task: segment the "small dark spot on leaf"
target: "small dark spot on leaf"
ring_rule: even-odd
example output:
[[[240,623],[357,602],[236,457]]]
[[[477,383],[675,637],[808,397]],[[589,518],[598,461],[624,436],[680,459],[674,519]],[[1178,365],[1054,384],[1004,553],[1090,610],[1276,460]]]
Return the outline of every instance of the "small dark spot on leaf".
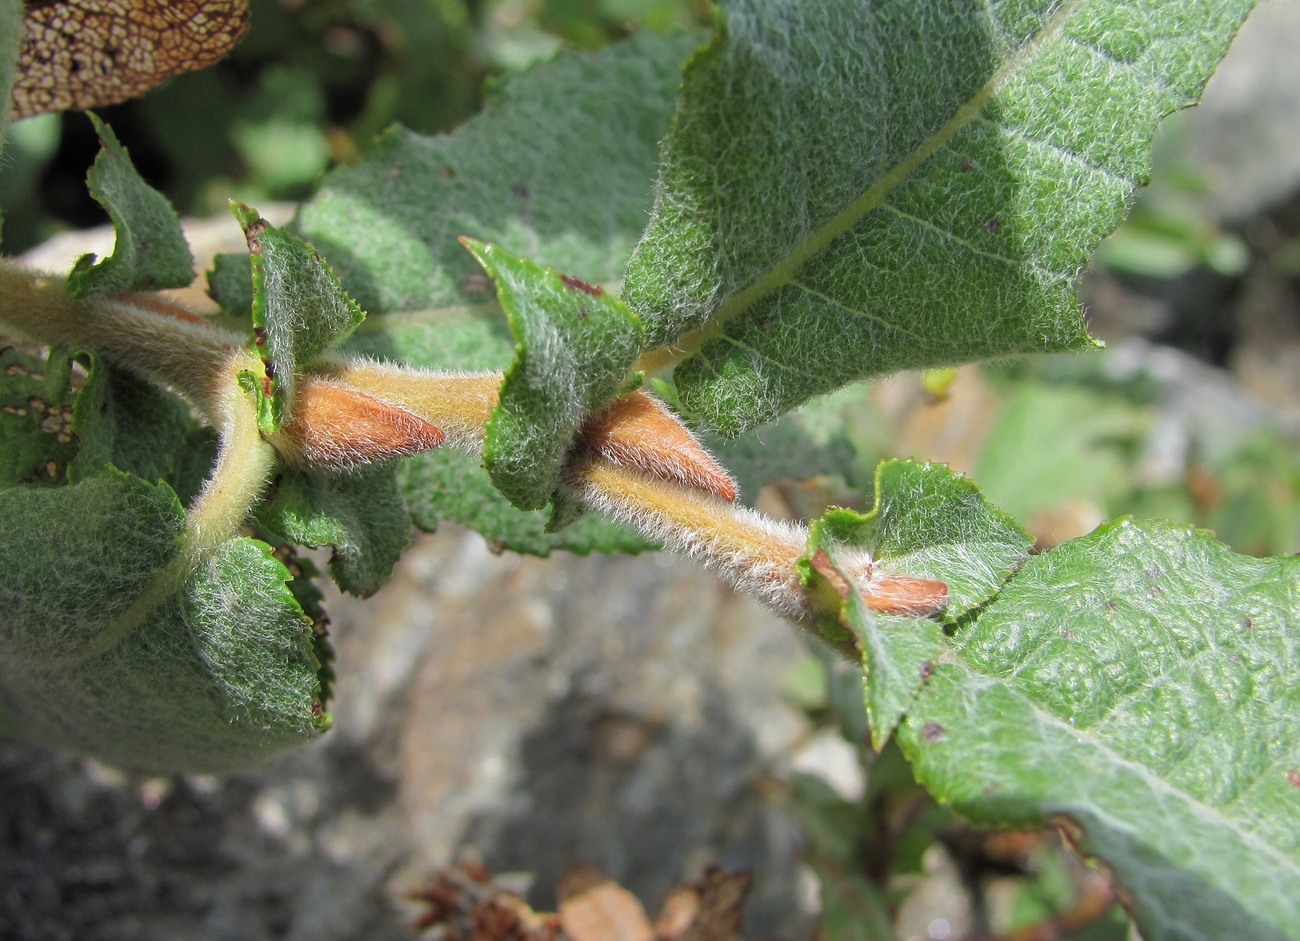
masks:
[[[531,194],[529,187],[525,183],[519,182],[512,185],[511,191],[516,197],[524,199],[530,198]]]
[[[590,314],[589,309],[585,306],[580,308],[578,317],[580,321],[584,321],[589,318]]]
[[[1063,629],[1060,633],[1061,639],[1067,642],[1072,642],[1074,639],[1074,635],[1072,631],[1068,629]]]
[[[1253,620],[1248,616],[1243,618],[1241,625],[1241,629],[1245,631],[1253,631]]]
[[[994,236],[1000,232],[1002,225],[1001,221],[996,217],[990,217],[984,224],[984,228],[987,233]]]
[[[274,381],[276,374],[276,363],[272,360],[265,360],[265,370],[267,379]]]
[[[573,290],[582,292],[594,297],[599,297],[604,293],[602,287],[598,286],[594,287],[583,280],[566,275],[561,273],[559,276],[562,282],[568,287]]]
[[[448,179],[454,178],[456,174],[452,167],[448,165],[443,165],[438,170],[439,176]]]
[[[1117,610],[1118,606],[1117,602],[1113,599],[1109,599],[1104,603],[1105,610],[1109,613],[1113,613]]]
[[[1151,580],[1159,579],[1163,574],[1161,569],[1156,566],[1152,566],[1144,570],[1145,577]]]
[[[927,660],[920,665],[920,677],[923,682],[929,680],[933,674],[934,668],[933,662]]]
[[[963,156],[959,164],[959,171],[962,173],[970,173],[974,167],[973,161],[968,157]]]
[[[930,722],[925,724],[922,730],[922,736],[925,742],[932,744],[942,741],[946,736],[946,729],[941,724],[934,722]]]
[[[1294,767],[1287,770],[1287,778],[1292,787],[1300,788],[1300,768],[1294,768]]]
[[[313,718],[320,719],[323,714],[323,708],[321,703],[317,700],[311,704],[311,711]]]
[[[266,345],[267,339],[267,334],[265,329],[259,326],[254,326],[253,331],[255,343],[258,347],[262,347]]]

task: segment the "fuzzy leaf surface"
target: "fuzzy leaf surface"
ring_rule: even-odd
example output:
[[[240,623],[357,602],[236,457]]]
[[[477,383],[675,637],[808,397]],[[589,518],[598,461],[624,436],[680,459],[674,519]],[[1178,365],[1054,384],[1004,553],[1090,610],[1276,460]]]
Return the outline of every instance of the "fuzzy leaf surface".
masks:
[[[1151,137],[1161,117],[1194,101],[1254,0],[1208,4],[1195,0],[890,0],[878,3],[739,0],[724,7],[717,37],[689,65],[665,153],[653,218],[626,271],[624,298],[644,320],[650,346],[670,345],[689,332],[696,351],[674,374],[683,406],[722,433],[733,434],[770,420],[794,405],[851,381],[906,368],[939,366],[1018,353],[1082,349],[1091,346],[1075,296],[1074,281],[1097,244],[1123,218],[1135,187],[1148,179]]]
[[[582,419],[625,387],[641,347],[641,323],[619,300],[580,280],[543,268],[489,244],[466,240],[466,244],[497,285],[498,296],[516,340],[516,355],[500,389],[500,402],[486,428],[485,463],[495,485],[519,508],[532,511],[546,506],[556,488],[564,459]]]
[[[784,415],[769,426],[731,438],[706,434],[705,444],[735,478],[741,501],[752,506],[767,484],[777,481],[805,481],[820,475],[835,475],[843,479],[846,490],[862,494],[872,487],[876,461],[884,449],[888,423],[870,399],[870,386],[855,385],[812,401]],[[870,438],[874,432],[881,440]]]
[[[175,211],[167,199],[142,179],[111,129],[93,114],[88,114],[103,146],[87,176],[90,195],[107,210],[115,228],[114,254],[96,263],[94,254],[87,254],[78,259],[68,277],[69,290],[75,297],[100,296],[187,286],[193,278],[194,262]]]
[[[849,550],[868,550],[876,572],[941,579],[949,586],[949,603],[943,617],[952,622],[988,598],[1026,557],[1033,541],[1006,516],[984,501],[977,486],[943,466],[890,460],[877,468],[875,508],[867,515],[848,509],[832,509],[812,525],[808,554],[824,551],[844,584],[853,585],[853,577],[842,561]],[[866,678],[865,701],[873,749],[881,750],[945,646],[940,622],[932,618],[880,614],[868,608],[859,591],[849,591],[843,601],[839,620],[857,641]],[[807,580],[814,585],[823,578],[808,562],[802,563]]]
[[[935,796],[982,826],[1032,828],[1052,820],[1062,822],[1081,851],[1102,861],[1124,886],[1145,939],[1295,938],[1300,918],[1300,786],[1296,747],[1300,734],[1300,559],[1256,559],[1232,553],[1209,534],[1162,523],[1121,520],[1027,561],[993,601],[962,629],[911,706],[898,735],[919,779]]]
[[[423,530],[432,531],[443,520],[467,526],[479,532],[494,550],[545,556],[556,550],[567,550],[578,554],[619,552],[636,553],[655,547],[634,531],[598,514],[587,514],[557,531],[548,531],[549,514],[545,511],[521,511],[511,505],[482,468],[480,458],[446,448],[402,460],[399,471],[404,493],[414,522]]]
[[[123,370],[117,369],[89,353],[78,358],[84,361],[87,374],[84,384],[76,395],[72,416],[72,430],[78,446],[76,458],[68,470],[68,480],[75,482],[101,472],[108,465],[151,482],[166,481],[174,485],[173,476],[178,462],[186,459],[182,453],[193,441],[186,436],[195,426],[188,407],[177,397]]]
[[[0,490],[0,515],[6,522],[0,545],[0,707],[14,733],[42,743],[77,750],[129,767],[163,770],[220,770],[245,765],[314,737],[321,724],[320,683],[311,625],[285,584],[289,574],[262,543],[236,538],[207,553],[174,584],[159,583],[160,575],[175,560],[185,517],[171,489],[111,471],[67,487]]]
[[[252,316],[255,344],[265,367],[267,385],[254,384],[259,394],[259,422],[268,433],[279,429],[292,402],[296,372],[326,350],[340,343],[364,320],[365,314],[343,289],[336,275],[312,245],[292,234],[271,225],[248,207],[237,203],[232,208],[245,233],[252,256],[253,303]]]
[[[261,524],[292,542],[315,548],[328,545],[335,550],[330,565],[331,575],[342,590],[364,597],[373,594],[387,581],[401,553],[409,543],[411,518],[398,488],[396,468],[390,464],[366,468],[348,473],[303,472],[287,468],[276,481],[273,499],[258,511]]]
[[[950,601],[943,617],[954,621],[992,596],[1009,573],[1026,558],[1034,541],[1010,518],[986,502],[977,484],[941,465],[893,459],[877,467],[874,509],[866,515],[847,510],[830,510],[822,520],[836,540],[868,549],[882,571],[943,581],[948,585]]]
[[[692,37],[662,38],[646,34],[592,54],[567,54],[490,86],[484,112],[448,136],[422,136],[399,127],[387,133],[361,165],[331,171],[296,217],[297,230],[329,257],[347,289],[370,314],[367,332],[384,329],[384,313],[415,312],[435,326],[444,315],[470,308],[496,309],[490,284],[457,240],[462,235],[493,243],[510,252],[596,283],[615,284],[644,224],[651,203],[660,142],[669,126],[681,64],[698,41]],[[402,358],[403,349],[395,347],[391,358]]]
[[[491,86],[484,112],[451,135],[424,137],[399,128],[389,132],[361,165],[332,171],[297,217],[296,228],[328,257],[350,294],[367,309],[369,317],[348,342],[351,349],[421,367],[507,370],[516,347],[490,281],[457,239],[463,235],[490,241],[502,249],[613,290],[652,205],[659,144],[668,128],[682,63],[698,40],[691,37],[662,38],[645,34],[593,54],[568,54]],[[444,518],[478,529],[494,546],[543,555],[558,547],[578,552],[645,549],[648,543],[628,530],[592,516],[553,534],[545,534],[546,513],[517,511],[494,486],[480,462],[445,448],[402,462],[403,491],[419,526],[429,530]]]

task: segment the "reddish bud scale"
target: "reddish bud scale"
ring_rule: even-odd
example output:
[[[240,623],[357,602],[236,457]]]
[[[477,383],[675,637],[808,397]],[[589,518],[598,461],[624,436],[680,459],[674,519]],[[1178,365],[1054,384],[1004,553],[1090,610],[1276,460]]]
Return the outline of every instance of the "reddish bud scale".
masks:
[[[864,576],[858,579],[849,579],[831,559],[824,549],[818,549],[811,559],[814,569],[828,581],[843,600],[848,600],[852,591],[857,590],[866,606],[874,611],[884,614],[926,617],[942,611],[948,603],[948,586],[940,581],[880,573],[875,573],[870,565],[865,566]]]
[[[616,465],[634,467],[661,479],[677,482],[714,495],[728,502],[734,502],[737,496],[736,485],[727,472],[663,404],[648,394],[638,391],[624,397],[589,417],[579,434],[579,441],[592,453]]]
[[[393,457],[408,456],[438,447],[446,437],[439,428],[415,414],[339,384],[317,379],[308,379],[299,384],[290,418],[273,439],[277,447],[291,464],[321,468],[350,469]]]

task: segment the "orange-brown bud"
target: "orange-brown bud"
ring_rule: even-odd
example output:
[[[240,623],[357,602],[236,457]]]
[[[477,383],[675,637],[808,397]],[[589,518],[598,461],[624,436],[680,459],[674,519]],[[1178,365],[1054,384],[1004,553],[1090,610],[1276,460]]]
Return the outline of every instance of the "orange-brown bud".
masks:
[[[341,384],[321,379],[305,378],[298,383],[290,416],[272,440],[285,459],[293,465],[332,469],[350,469],[389,458],[407,456],[438,447],[446,437],[438,427],[417,415]]]
[[[661,479],[678,482],[734,503],[737,495],[736,485],[728,473],[661,402],[646,393],[638,391],[623,397],[588,417],[579,433],[579,440],[590,452],[616,465],[634,467]]]
[[[824,549],[818,549],[811,559],[814,569],[834,587],[842,599],[847,600],[853,590],[857,590],[867,607],[877,613],[925,617],[941,612],[948,604],[948,586],[941,581],[881,573],[872,573],[868,565],[866,577],[856,580],[856,584],[836,566]]]

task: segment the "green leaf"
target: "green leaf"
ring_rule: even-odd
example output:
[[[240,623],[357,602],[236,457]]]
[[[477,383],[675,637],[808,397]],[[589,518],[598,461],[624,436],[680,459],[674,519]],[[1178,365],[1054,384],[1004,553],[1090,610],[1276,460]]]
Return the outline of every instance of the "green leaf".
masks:
[[[161,770],[213,771],[239,767],[315,737],[323,722],[312,625],[285,584],[290,574],[265,545],[248,539],[232,539],[206,554],[173,585],[166,580],[179,551],[184,515],[171,490],[112,471],[64,488],[12,488],[0,492],[0,600],[0,709],[18,734],[43,744],[75,749],[125,766]]]
[[[80,448],[68,471],[68,478],[71,483],[101,472],[108,465],[151,482],[171,481],[176,463],[187,444],[187,435],[195,426],[188,407],[177,397],[129,373],[111,366],[88,352],[77,357],[86,367],[86,379],[75,399],[72,429]]]
[[[0,489],[21,485],[52,485],[65,482],[69,463],[76,457],[79,447],[72,434],[74,397],[65,381],[68,374],[67,364],[31,356],[11,347],[0,349]]]
[[[266,222],[252,209],[240,203],[232,203],[232,210],[246,235],[252,256],[253,303],[252,312],[254,343],[264,363],[266,386],[250,373],[243,379],[258,396],[260,425],[267,434],[276,431],[284,420],[293,398],[295,373],[351,334],[366,316],[359,306],[346,294],[333,271],[311,244]]]
[[[506,370],[515,354],[515,342],[494,298],[492,283],[457,240],[462,234],[490,241],[504,250],[608,286],[616,284],[652,203],[659,144],[669,124],[682,62],[697,41],[690,36],[667,39],[644,34],[591,55],[563,53],[550,62],[491,86],[485,111],[452,135],[424,137],[402,129],[390,131],[361,165],[332,171],[297,217],[298,230],[328,255],[349,291],[370,313],[348,345],[354,350],[419,366],[468,370]],[[543,555],[558,547],[578,552],[645,549],[648,543],[628,530],[594,516],[547,536],[545,513],[516,511],[493,487],[479,461],[444,448],[403,462],[399,474],[417,525],[430,530],[443,518],[478,529],[494,546]]]
[[[1033,514],[1084,494],[1095,498],[1118,492],[1131,496],[1127,489],[1142,475],[1132,455],[1140,454],[1154,419],[1115,392],[1108,395],[1095,388],[1062,385],[1025,378],[1015,386],[983,445],[974,472],[986,491],[999,496],[999,504],[1020,519],[1030,519]]]
[[[1083,349],[1091,345],[1075,298],[1074,281],[1101,238],[1123,218],[1135,186],[1147,181],[1154,128],[1163,115],[1194,102],[1253,0],[1193,0],[993,0],[892,0],[877,3],[738,0],[725,6],[717,37],[689,65],[664,157],[654,216],[625,273],[625,300],[645,321],[648,344],[664,347],[691,331],[698,350],[674,375],[684,407],[726,435],[766,422],[792,406],[851,381],[905,368],[938,366],[1017,353]]]
[[[190,454],[197,428],[186,405],[174,396],[89,354],[54,350],[45,361],[8,349],[0,351],[0,487],[18,484],[51,485],[78,481],[103,472],[109,466],[153,482],[165,481],[176,487],[178,469],[185,464],[184,478],[205,477],[212,463],[209,449],[200,448],[198,454]],[[197,459],[197,465],[191,472],[187,465]]]
[[[877,472],[875,509],[869,514],[834,508],[813,524],[809,541],[809,557],[822,550],[844,584],[853,585],[855,576],[846,562],[854,550],[868,552],[874,572],[940,579],[948,585],[949,603],[944,616],[953,621],[992,595],[1010,572],[1025,559],[1033,541],[1001,512],[985,503],[976,485],[941,466],[894,460],[880,464]],[[865,702],[873,749],[882,749],[943,650],[943,634],[940,624],[932,618],[880,614],[869,609],[859,591],[848,591],[839,618],[857,642],[866,679]],[[815,589],[824,579],[808,558],[800,564],[807,583]]]
[[[895,941],[897,936],[891,923],[891,908],[890,899],[885,889],[856,870],[830,864],[819,865],[815,860],[811,865],[819,883],[821,910],[818,936],[828,941]]]
[[[495,485],[521,510],[544,508],[557,486],[564,459],[583,418],[625,388],[641,349],[641,325],[620,301],[581,280],[549,270],[488,244],[466,239],[466,245],[496,284],[499,298],[517,341],[516,355],[500,389],[500,402],[487,426],[484,460]]]
[[[1025,559],[1034,541],[1009,517],[985,502],[978,485],[940,465],[898,460],[883,462],[877,469],[874,509],[864,516],[847,510],[833,510],[823,517],[833,536],[841,542],[866,548],[886,572],[943,580],[949,588],[949,603],[944,618],[954,621],[992,596],[1012,569]]]
[[[401,128],[388,132],[360,165],[331,171],[297,217],[298,230],[330,257],[347,289],[371,314],[367,329],[377,329],[388,312],[419,311],[436,323],[441,312],[485,305],[493,309],[490,285],[457,241],[462,234],[493,243],[514,254],[608,285],[617,281],[651,206],[659,143],[668,127],[682,62],[698,40],[688,36],[665,38],[644,34],[595,54],[568,54],[490,86],[484,112],[449,136],[421,136]]]
[[[958,632],[954,644],[916,698],[899,735],[919,779],[933,794],[982,826],[1026,828],[1061,821],[1081,851],[1102,861],[1122,882],[1143,937],[1150,939],[1293,938],[1300,919],[1300,790],[1296,745],[1300,735],[1300,558],[1257,560],[1232,553],[1206,533],[1163,524],[1122,520],[1028,561],[994,601]]]
[[[251,318],[254,296],[252,281],[252,259],[250,254],[221,253],[214,257],[213,266],[206,274],[209,295],[225,312],[243,318]]]
[[[547,530],[548,514],[544,511],[521,511],[512,506],[491,481],[477,457],[445,448],[436,451],[426,452],[401,462],[399,472],[404,494],[416,525],[430,532],[443,520],[471,527],[481,534],[496,551],[507,550],[544,557],[557,549],[581,554],[593,552],[640,552],[655,546],[634,531],[599,515],[587,515],[557,531]]]
[[[409,543],[411,518],[398,488],[395,465],[370,467],[349,473],[322,473],[285,470],[276,481],[273,498],[257,512],[260,523],[290,541],[315,548],[328,545],[335,549],[330,564],[331,575],[342,590],[364,597],[375,593],[388,579],[399,556]]]
[[[136,291],[147,291],[188,286],[193,278],[194,261],[174,209],[163,195],[150,187],[139,175],[111,129],[94,115],[88,113],[103,146],[89,173],[87,181],[92,197],[107,210],[114,224],[116,239],[113,255],[96,263],[94,254],[83,255],[76,263],[68,277],[69,292],[78,297],[113,295]]]

